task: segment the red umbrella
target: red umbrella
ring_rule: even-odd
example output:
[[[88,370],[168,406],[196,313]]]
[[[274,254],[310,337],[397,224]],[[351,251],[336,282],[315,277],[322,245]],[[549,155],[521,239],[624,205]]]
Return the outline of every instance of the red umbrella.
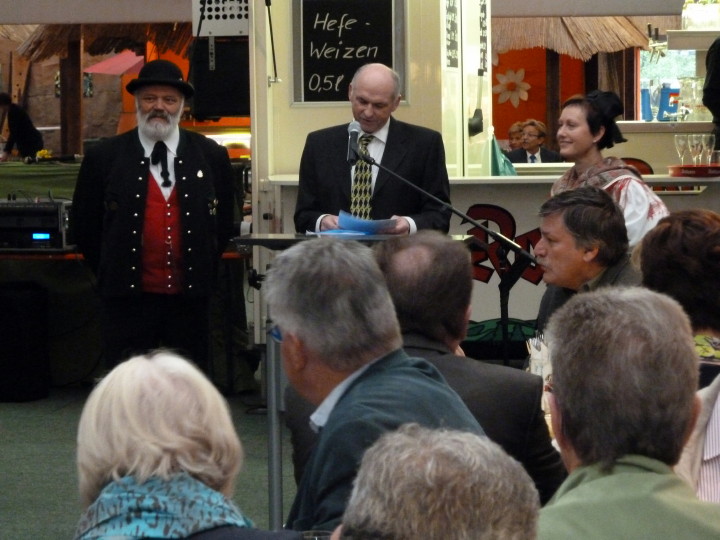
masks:
[[[125,50],[120,53],[82,70],[86,73],[95,73],[115,75],[121,75],[126,73],[137,74],[140,70],[144,63],[144,57],[140,56],[129,50]]]

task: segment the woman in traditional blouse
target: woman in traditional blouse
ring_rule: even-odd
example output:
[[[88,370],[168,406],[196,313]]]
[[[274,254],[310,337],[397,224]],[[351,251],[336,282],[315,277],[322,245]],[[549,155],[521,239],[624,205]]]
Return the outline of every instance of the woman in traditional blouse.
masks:
[[[643,180],[638,170],[615,157],[603,157],[602,150],[613,147],[615,143],[626,142],[614,119],[623,113],[623,105],[616,93],[595,90],[584,96],[573,97],[565,102],[559,120],[556,138],[562,158],[575,164],[552,186],[552,195],[566,190],[588,185],[599,187],[608,192],[623,210],[630,247],[638,244],[644,235],[656,225],[658,221],[669,213],[665,205]]]

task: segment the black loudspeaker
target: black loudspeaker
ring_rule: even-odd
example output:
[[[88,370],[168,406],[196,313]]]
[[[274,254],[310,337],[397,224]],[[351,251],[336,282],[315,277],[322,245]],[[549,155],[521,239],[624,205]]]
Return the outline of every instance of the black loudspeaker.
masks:
[[[247,37],[233,37],[231,38],[214,38],[214,45],[210,45],[210,38],[196,38],[193,42],[190,67],[190,82],[195,90],[191,110],[194,117],[199,120],[215,119],[225,116],[250,116],[249,46]]]
[[[0,341],[0,402],[13,402],[28,401],[47,397],[50,389],[50,372],[47,334],[48,330],[48,294],[45,288],[33,282],[10,282],[0,284]]]

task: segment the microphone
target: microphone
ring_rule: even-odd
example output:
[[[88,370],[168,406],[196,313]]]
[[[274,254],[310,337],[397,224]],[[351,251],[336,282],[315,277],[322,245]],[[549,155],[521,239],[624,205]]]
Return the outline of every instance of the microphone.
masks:
[[[347,161],[352,167],[358,159],[359,155],[358,138],[361,131],[361,127],[359,122],[354,120],[348,125],[348,135],[349,133],[348,142]]]

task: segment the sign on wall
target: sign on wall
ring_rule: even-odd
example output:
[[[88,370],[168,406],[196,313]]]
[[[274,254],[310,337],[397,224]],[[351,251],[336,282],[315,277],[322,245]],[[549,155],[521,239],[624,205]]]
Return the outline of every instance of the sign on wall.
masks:
[[[294,98],[296,102],[330,102],[347,101],[348,86],[356,70],[364,64],[378,62],[393,67],[402,76],[404,72],[404,2],[392,0],[296,0],[293,7],[295,78]]]

